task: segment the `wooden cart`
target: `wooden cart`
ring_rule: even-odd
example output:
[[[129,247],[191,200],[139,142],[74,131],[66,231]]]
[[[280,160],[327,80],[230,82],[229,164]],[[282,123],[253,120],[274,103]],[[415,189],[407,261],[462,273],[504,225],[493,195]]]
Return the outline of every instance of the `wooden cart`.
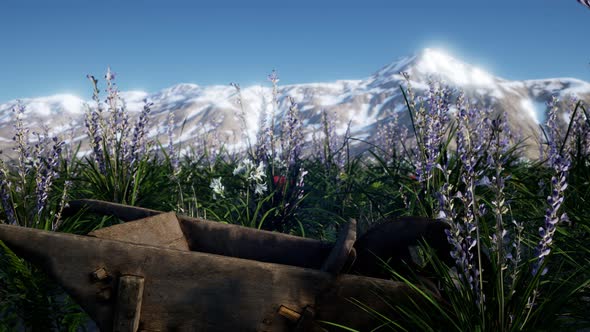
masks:
[[[330,322],[367,332],[382,323],[352,302],[352,298],[384,314],[392,314],[385,300],[400,304],[408,301],[412,291],[405,284],[383,279],[342,273],[355,257],[356,223],[353,219],[342,228],[336,242],[332,243],[243,227],[140,208],[92,200],[79,200],[70,203],[72,210],[84,208],[91,212],[114,215],[123,220],[134,221],[97,230],[86,236],[44,231],[0,224],[0,239],[20,256],[40,266],[63,287],[68,294],[86,311],[102,331],[315,331],[338,330]]]

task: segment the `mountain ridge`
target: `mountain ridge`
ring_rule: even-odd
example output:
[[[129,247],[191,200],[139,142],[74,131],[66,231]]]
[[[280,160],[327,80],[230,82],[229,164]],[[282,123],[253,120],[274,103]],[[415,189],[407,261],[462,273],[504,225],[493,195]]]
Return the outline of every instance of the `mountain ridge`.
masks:
[[[427,90],[429,79],[440,79],[454,89],[461,89],[469,99],[476,100],[481,106],[506,111],[511,127],[526,137],[539,136],[539,123],[544,120],[545,112],[544,105],[554,94],[564,99],[573,93],[586,103],[590,103],[590,83],[574,78],[555,78],[513,81],[498,77],[475,66],[461,61],[442,51],[434,49],[424,49],[411,56],[401,58],[382,67],[364,79],[284,85],[278,87],[279,107],[276,115],[279,119],[283,111],[288,109],[286,96],[292,97],[298,105],[304,126],[309,131],[317,130],[320,122],[321,111],[326,110],[334,115],[335,126],[341,133],[349,123],[352,135],[359,138],[373,137],[378,124],[388,120],[394,112],[400,112],[406,108],[400,88],[406,84],[403,72],[408,75],[413,88],[419,96]],[[239,95],[234,87],[221,85],[203,86],[191,83],[180,83],[153,93],[142,91],[123,91],[119,93],[131,114],[139,112],[143,108],[144,98],[153,102],[151,115],[153,119],[149,134],[156,136],[167,122],[167,114],[172,111],[175,116],[174,131],[178,139],[175,143],[194,143],[204,134],[227,140],[229,145],[239,148],[243,135],[236,135],[244,131],[251,141],[255,140],[262,112],[268,112],[272,98],[272,88],[268,86],[250,86],[241,88]],[[48,126],[51,135],[62,135],[69,130],[83,129],[85,104],[94,105],[94,101],[86,101],[69,93],[21,100],[29,126],[33,127]],[[16,104],[16,100],[0,104],[0,149],[6,150],[10,142],[13,119],[10,111]],[[245,129],[236,116],[242,112],[246,112]],[[406,115],[400,118],[402,123],[410,124]],[[241,95],[241,106],[237,101]]]

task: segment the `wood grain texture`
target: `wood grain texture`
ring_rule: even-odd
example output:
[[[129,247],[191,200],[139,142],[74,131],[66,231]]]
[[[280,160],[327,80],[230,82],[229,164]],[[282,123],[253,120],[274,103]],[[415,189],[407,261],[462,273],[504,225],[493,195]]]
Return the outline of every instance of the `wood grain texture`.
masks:
[[[177,215],[182,230],[185,235],[190,250],[232,257],[236,257],[264,262],[283,264],[311,268],[320,269],[327,258],[333,246],[332,243],[280,233],[254,229],[238,225],[233,225],[180,215]],[[69,202],[69,214],[82,210],[103,215],[112,215],[127,221],[158,215],[164,213],[159,211],[96,200],[84,199]]]
[[[357,224],[355,219],[351,219],[347,224],[343,225],[339,232],[337,239],[330,253],[323,263],[321,269],[323,271],[333,274],[339,274],[348,260],[356,240],[356,234]]]
[[[116,225],[96,230],[87,235],[107,239],[117,240],[131,243],[149,245],[165,248],[188,251],[190,250],[175,213],[169,212],[156,215],[131,222]]]
[[[158,331],[289,331],[295,326],[277,313],[280,304],[298,311],[308,306],[315,307],[316,319],[340,323],[362,330],[369,330],[380,323],[372,321],[370,315],[349,302],[347,297],[356,297],[377,310],[387,312],[388,306],[371,292],[377,288],[396,301],[403,302],[407,297],[409,290],[405,285],[391,281],[348,275],[335,276],[319,270],[229,257],[199,252],[182,251],[98,238],[50,232],[0,224],[0,238],[19,255],[37,264],[55,278],[92,318],[103,332],[113,331],[116,297],[98,296],[118,289],[119,277],[127,274],[145,278],[139,325],[139,330]],[[113,277],[102,281],[96,281],[91,274],[102,267]]]
[[[119,280],[115,308],[114,324],[113,328],[114,332],[137,332],[139,326],[144,287],[144,278],[142,277],[125,275],[120,277]]]

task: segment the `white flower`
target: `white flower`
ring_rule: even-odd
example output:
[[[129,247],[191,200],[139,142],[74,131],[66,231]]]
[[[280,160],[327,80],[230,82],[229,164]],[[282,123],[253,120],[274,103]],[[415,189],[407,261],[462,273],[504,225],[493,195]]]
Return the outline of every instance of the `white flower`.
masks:
[[[244,167],[249,171],[250,170],[254,167],[254,165],[253,161],[249,159],[245,159],[243,162]]]
[[[218,195],[224,198],[224,191],[225,189],[222,183],[221,182],[221,177],[217,178],[214,178],[211,183],[210,186],[210,187],[213,191],[213,198],[216,199],[216,195]]]
[[[249,159],[245,159],[234,169],[233,174],[234,176],[240,174],[249,174],[254,166],[253,162]]]
[[[260,195],[261,195],[267,191],[267,185],[263,183],[257,183],[254,190],[255,194]]]
[[[245,169],[243,165],[243,163],[240,164],[234,169],[233,174],[235,176],[239,174],[243,173],[243,172]]]
[[[251,180],[257,182],[255,183],[259,183],[263,181],[263,177],[267,176],[266,175],[264,172],[264,170],[265,166],[263,162],[260,162],[257,168],[251,172],[248,178],[248,180]]]

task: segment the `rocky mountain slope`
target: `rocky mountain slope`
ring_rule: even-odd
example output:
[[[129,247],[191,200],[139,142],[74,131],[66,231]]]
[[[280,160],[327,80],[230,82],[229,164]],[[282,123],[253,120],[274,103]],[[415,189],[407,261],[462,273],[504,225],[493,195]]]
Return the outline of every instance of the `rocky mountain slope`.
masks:
[[[450,56],[440,50],[426,49],[414,55],[398,60],[380,69],[370,76],[361,80],[344,80],[327,83],[314,83],[278,86],[279,106],[275,114],[278,124],[288,107],[287,95],[297,103],[308,140],[313,131],[319,129],[322,109],[330,112],[338,133],[343,133],[349,123],[352,136],[370,140],[374,135],[379,123],[390,121],[393,113],[399,112],[401,123],[409,124],[408,114],[400,87],[407,85],[401,72],[408,73],[413,87],[418,96],[426,92],[428,80],[432,78],[440,79],[452,88],[461,89],[469,99],[481,106],[506,111],[511,127],[533,146],[540,132],[539,125],[546,116],[546,102],[555,94],[564,100],[573,94],[590,105],[590,83],[572,78],[555,78],[538,80],[512,81],[500,78]],[[179,84],[155,93],[139,91],[129,91],[121,93],[131,114],[136,114],[142,109],[144,98],[153,102],[149,135],[160,135],[163,142],[168,142],[164,135],[170,111],[174,114],[175,143],[182,143],[185,147],[201,143],[205,138],[227,141],[227,147],[238,149],[244,147],[245,135],[254,142],[263,112],[269,112],[272,104],[272,86],[243,86],[239,95],[233,86],[201,86],[193,84]],[[84,114],[87,105],[94,106],[94,101],[85,101],[73,95],[56,95],[52,96],[20,100],[25,109],[24,120],[34,130],[46,125],[51,135],[61,135],[70,141],[83,140]],[[15,117],[12,111],[17,101],[0,104],[0,150],[9,151],[12,144]],[[532,155],[536,149],[531,147],[529,151]]]

